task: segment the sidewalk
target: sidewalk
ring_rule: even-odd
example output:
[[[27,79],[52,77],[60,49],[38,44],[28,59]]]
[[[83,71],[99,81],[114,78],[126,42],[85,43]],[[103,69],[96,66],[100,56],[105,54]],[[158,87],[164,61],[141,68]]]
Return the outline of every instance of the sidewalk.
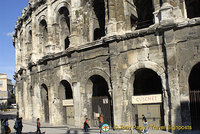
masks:
[[[41,130],[42,134],[99,134],[99,132],[100,132],[98,128],[93,128],[89,129],[89,132],[84,132],[83,129],[79,128],[67,128],[67,126],[56,127],[49,125],[51,124],[44,123],[46,124],[41,124]],[[34,123],[27,121],[23,121],[23,134],[35,134],[36,128],[36,123]],[[141,134],[138,131],[134,130],[131,133],[131,130],[109,130],[109,132],[104,132],[101,134]],[[147,134],[170,134],[169,132],[158,130],[149,130],[149,133]],[[11,119],[10,121],[9,119],[9,125],[11,129],[11,133],[14,134],[15,131],[13,127],[14,125],[15,120]]]
[[[41,123],[41,130],[42,134],[99,134],[99,129],[97,128],[90,128],[88,133],[84,132],[82,128],[71,128],[67,126],[62,126],[56,127],[51,125],[47,123]],[[11,130],[11,134],[15,134],[14,125],[16,117],[16,115],[14,111],[12,113],[12,111],[10,112],[6,112],[0,113],[0,118],[9,118],[9,126]],[[23,134],[35,134],[36,130],[36,122],[34,123],[30,121],[23,120],[23,131],[22,129]],[[101,133],[104,134],[140,134],[142,133],[135,130],[110,130],[107,132]],[[169,132],[158,130],[148,130],[148,134],[172,134]],[[200,131],[187,131],[185,132],[178,132],[178,134],[200,134]],[[1,129],[0,131],[1,133]]]

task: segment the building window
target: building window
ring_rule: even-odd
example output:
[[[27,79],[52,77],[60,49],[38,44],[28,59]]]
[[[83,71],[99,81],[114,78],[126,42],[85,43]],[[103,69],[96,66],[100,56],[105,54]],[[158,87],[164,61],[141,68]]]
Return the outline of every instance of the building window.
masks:
[[[3,87],[3,81],[0,81],[0,87]]]

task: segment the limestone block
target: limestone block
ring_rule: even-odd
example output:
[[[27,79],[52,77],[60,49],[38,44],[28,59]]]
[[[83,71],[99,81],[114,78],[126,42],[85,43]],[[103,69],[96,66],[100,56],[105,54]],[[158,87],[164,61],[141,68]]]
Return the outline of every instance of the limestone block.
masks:
[[[171,43],[175,42],[174,41],[174,31],[172,30],[168,30],[170,31],[165,31],[164,34],[164,39],[166,44]]]

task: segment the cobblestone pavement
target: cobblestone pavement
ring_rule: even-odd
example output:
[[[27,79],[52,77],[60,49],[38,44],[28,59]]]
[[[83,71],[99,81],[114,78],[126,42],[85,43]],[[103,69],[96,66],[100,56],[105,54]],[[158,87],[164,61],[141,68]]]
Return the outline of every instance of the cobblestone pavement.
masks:
[[[70,128],[66,126],[62,126],[58,127],[52,126],[50,124],[44,123],[46,124],[41,124],[42,127],[41,128],[42,134],[98,134],[99,132],[98,128],[91,128],[87,133],[82,130],[84,129],[76,128]],[[36,130],[36,123],[35,123],[28,121],[23,120],[23,134],[35,134]],[[15,134],[15,132],[14,128],[13,128],[16,116],[17,115],[13,113],[15,112],[3,112],[5,113],[0,113],[0,118],[4,118],[7,117],[9,118],[9,126],[11,129],[11,134]],[[111,130],[108,132],[101,133],[104,134],[142,134],[142,133],[135,130],[130,131],[128,130],[124,131],[120,130]],[[148,130],[148,134],[172,134],[169,132],[158,130]],[[179,132],[176,134],[200,134],[200,131],[189,131],[187,132]]]

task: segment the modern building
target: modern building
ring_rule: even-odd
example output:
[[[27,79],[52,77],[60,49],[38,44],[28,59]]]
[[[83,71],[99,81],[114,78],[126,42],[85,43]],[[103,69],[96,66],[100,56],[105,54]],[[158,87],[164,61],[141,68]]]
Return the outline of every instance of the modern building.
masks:
[[[7,75],[2,73],[0,73],[0,103],[2,107],[2,104],[4,108],[5,107],[11,103],[10,101],[12,97],[14,100],[14,85],[13,85],[11,80],[7,78]]]
[[[112,126],[117,125],[141,125],[142,113],[146,116],[149,124],[157,126],[188,126],[192,125],[192,129],[199,129],[199,119],[200,103],[199,99],[200,87],[200,12],[199,8],[200,4],[199,0],[86,0],[29,0],[29,4],[22,12],[22,16],[18,18],[15,28],[15,33],[13,39],[16,56],[15,78],[16,82],[16,95],[20,115],[27,120],[35,120],[39,117],[42,122],[48,122],[54,125],[61,125],[66,124],[81,128],[86,115],[89,119],[91,126],[98,126],[97,119],[100,113],[103,113],[105,122]]]

